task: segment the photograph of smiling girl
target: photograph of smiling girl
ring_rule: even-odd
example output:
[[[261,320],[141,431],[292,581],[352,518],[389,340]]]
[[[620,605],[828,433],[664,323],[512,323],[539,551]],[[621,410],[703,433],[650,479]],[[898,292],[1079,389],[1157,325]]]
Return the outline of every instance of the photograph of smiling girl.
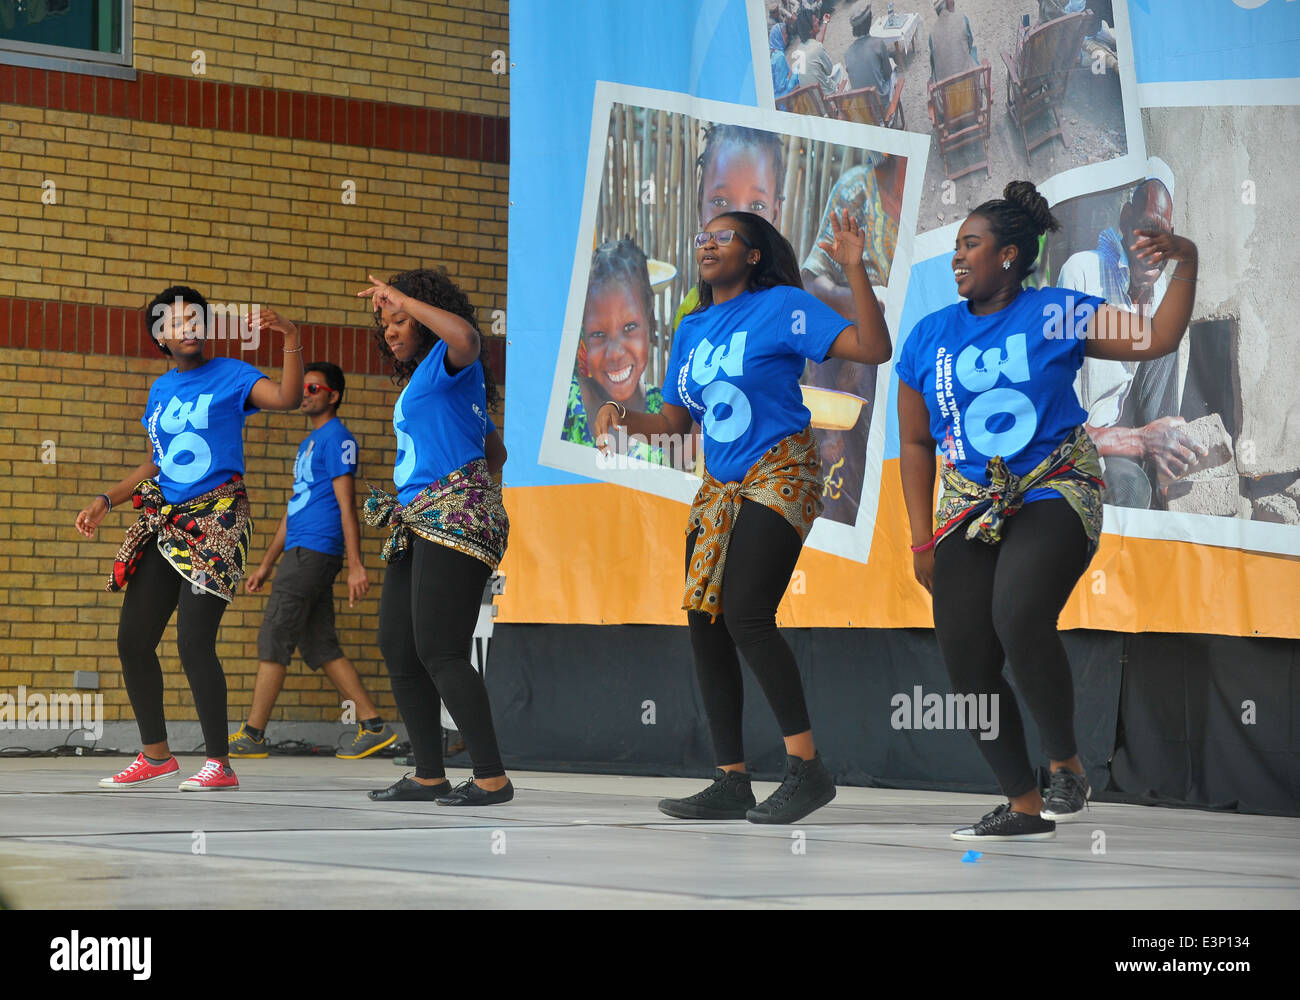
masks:
[[[663,394],[658,386],[646,386],[643,380],[652,341],[658,331],[654,297],[646,257],[631,237],[600,245],[592,255],[582,326],[563,429],[563,439],[579,444],[596,447],[592,417],[606,402],[649,413],[660,413]],[[627,455],[644,461],[684,468],[682,449],[667,448],[647,442],[629,441]]]
[[[795,248],[802,282],[811,293],[848,319],[856,319],[845,273],[818,244],[832,239],[830,216],[848,211],[865,233],[863,264],[882,301],[897,244],[905,166],[904,157],[747,126],[709,121],[655,109],[615,104],[611,114],[596,217],[596,248],[592,257],[562,433],[564,441],[595,447],[594,412],[608,403],[658,414],[663,373],[678,323],[699,305],[692,237],[724,211],[748,211],[772,223]],[[854,525],[865,485],[867,444],[876,389],[877,367],[829,361],[808,364],[801,380],[817,444],[825,455],[824,518]],[[617,449],[628,457],[694,473],[701,467],[698,429],[686,441],[642,442],[631,439]]]

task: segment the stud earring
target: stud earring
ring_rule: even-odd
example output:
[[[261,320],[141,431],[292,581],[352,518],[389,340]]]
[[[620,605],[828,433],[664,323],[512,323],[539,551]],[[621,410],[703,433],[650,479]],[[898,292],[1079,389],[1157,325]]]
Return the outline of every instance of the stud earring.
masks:
[[[1004,260],[1002,266],[1004,270],[1009,270],[1011,266],[1010,260]]]

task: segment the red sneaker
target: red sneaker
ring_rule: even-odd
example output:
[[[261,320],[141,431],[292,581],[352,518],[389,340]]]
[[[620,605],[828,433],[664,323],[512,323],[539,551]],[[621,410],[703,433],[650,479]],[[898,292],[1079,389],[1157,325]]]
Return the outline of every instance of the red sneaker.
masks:
[[[200,770],[192,777],[180,783],[179,790],[212,790],[235,789],[240,786],[232,768],[214,759],[208,759]]]
[[[132,764],[114,776],[101,779],[99,783],[100,788],[113,789],[133,788],[175,773],[179,770],[178,761],[172,756],[164,764],[156,765],[149,762],[141,752]]]

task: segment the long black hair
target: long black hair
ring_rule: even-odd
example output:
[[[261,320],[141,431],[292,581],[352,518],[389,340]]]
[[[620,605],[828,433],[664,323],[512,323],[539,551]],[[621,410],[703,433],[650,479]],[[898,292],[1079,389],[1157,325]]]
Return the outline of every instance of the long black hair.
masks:
[[[799,265],[792,247],[782,234],[763,217],[748,212],[727,212],[715,217],[714,222],[723,219],[731,219],[734,228],[750,247],[760,251],[760,259],[750,273],[747,290],[752,291],[783,285],[803,288]],[[697,289],[700,301],[694,312],[700,312],[709,307],[713,301],[711,285],[701,278],[698,282]]]
[[[500,395],[483,350],[483,337],[473,308],[466,294],[449,277],[444,267],[431,269],[425,268],[405,271],[391,277],[388,283],[399,292],[462,318],[475,330],[480,342],[480,360],[482,364],[488,409],[496,409],[500,402]],[[376,310],[374,340],[379,352],[393,368],[392,382],[397,385],[404,385],[419,363],[439,339],[438,335],[413,318],[420,339],[417,353],[407,361],[398,363],[385,338],[381,312]]]
[[[1060,230],[1060,225],[1051,212],[1046,200],[1030,181],[1012,181],[1005,186],[1002,199],[989,200],[976,207],[970,214],[985,218],[996,241],[996,249],[1015,244],[1018,250],[1016,261],[1017,279],[1022,281],[1033,272],[1040,245],[1040,238],[1047,232]]]

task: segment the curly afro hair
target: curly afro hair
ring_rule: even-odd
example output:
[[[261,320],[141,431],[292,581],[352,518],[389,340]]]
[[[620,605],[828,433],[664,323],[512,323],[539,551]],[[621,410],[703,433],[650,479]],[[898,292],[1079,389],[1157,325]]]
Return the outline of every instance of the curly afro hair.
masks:
[[[479,335],[481,350],[482,336],[473,307],[467,296],[449,277],[445,268],[439,267],[434,269],[419,269],[404,271],[391,277],[387,282],[401,293],[460,317],[472,326]],[[393,368],[392,382],[403,386],[417,366],[439,338],[435,332],[415,321],[420,340],[420,348],[415,357],[405,362],[398,362],[386,342],[380,311],[376,310],[374,340],[379,353]],[[486,358],[481,351],[479,361],[483,367],[486,398],[489,409],[498,409],[500,402],[500,394]]]

